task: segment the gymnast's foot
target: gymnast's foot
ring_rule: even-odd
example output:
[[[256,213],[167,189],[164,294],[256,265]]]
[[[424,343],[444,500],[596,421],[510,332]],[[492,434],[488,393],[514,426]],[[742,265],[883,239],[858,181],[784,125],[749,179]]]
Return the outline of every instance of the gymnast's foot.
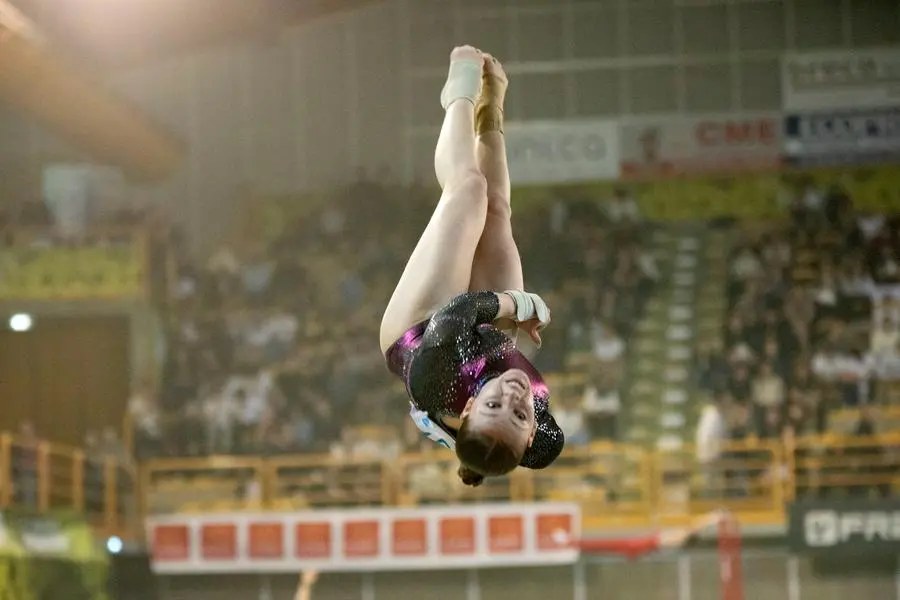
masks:
[[[447,80],[441,94],[441,104],[445,110],[455,101],[463,99],[468,100],[474,105],[481,91],[482,85],[482,76],[484,61],[481,51],[471,46],[458,46],[452,51],[450,57],[450,65]]]
[[[489,54],[484,54],[482,70],[482,89],[476,104],[476,117],[475,121],[476,133],[480,135],[492,131],[503,132],[503,116],[505,97],[509,83],[508,78],[499,60]]]

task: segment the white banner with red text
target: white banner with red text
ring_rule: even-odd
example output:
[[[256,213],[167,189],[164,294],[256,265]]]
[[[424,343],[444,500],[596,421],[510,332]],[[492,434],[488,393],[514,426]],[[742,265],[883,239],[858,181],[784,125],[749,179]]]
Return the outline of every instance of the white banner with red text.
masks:
[[[495,504],[393,509],[354,509],[280,513],[236,513],[156,516],[147,519],[147,531],[154,571],[159,574],[245,573],[251,572],[294,573],[307,569],[330,571],[361,571],[475,568],[562,564],[571,564],[578,559],[578,551],[572,542],[580,537],[580,513],[577,504]]]
[[[884,48],[880,49],[862,49],[800,53],[791,53],[782,57],[782,106],[788,112],[845,109],[882,108],[894,107],[900,104],[900,48]]]
[[[636,120],[622,125],[620,133],[621,176],[627,179],[652,179],[689,174],[770,170],[778,167],[781,148],[781,119],[775,112],[737,115],[711,115],[692,117],[671,116]]]

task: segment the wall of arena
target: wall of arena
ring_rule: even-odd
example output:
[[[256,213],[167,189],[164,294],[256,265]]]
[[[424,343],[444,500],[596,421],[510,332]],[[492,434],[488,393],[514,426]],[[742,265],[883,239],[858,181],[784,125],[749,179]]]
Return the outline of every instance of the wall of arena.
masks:
[[[533,0],[486,9],[482,1],[391,0],[235,45],[211,49],[109,76],[106,83],[184,141],[190,156],[179,173],[160,186],[130,190],[136,200],[153,200],[169,206],[202,239],[217,239],[228,230],[239,205],[258,195],[294,193],[346,181],[361,166],[378,179],[431,180],[431,157],[441,110],[436,97],[444,80],[447,51],[456,43],[472,43],[494,52],[505,61],[513,82],[507,107],[508,119],[526,121],[617,118],[626,120],[651,115],[738,113],[779,110],[781,83],[779,61],[784,51],[877,46],[895,42],[900,20],[895,3],[864,0],[824,3],[801,0],[746,2],[624,2]],[[48,135],[23,122],[0,114],[0,159],[6,190],[32,188],[40,169],[26,167],[71,157],[72,153]]]

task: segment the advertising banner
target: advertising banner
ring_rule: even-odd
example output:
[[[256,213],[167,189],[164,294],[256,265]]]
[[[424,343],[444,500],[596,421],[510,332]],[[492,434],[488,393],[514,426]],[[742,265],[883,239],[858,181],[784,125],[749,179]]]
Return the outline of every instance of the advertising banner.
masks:
[[[510,173],[512,182],[519,185],[616,179],[619,175],[619,131],[617,122],[612,120],[588,120],[582,121],[533,122],[506,123],[505,135]]]
[[[849,108],[867,108],[888,107],[900,105],[900,48],[787,54],[782,59],[782,98],[785,111],[810,111]]]
[[[802,166],[820,166],[854,164],[895,163],[900,156],[900,109],[873,109],[864,111],[854,110],[792,114],[785,117],[784,132],[785,161],[790,164]]]
[[[790,548],[796,552],[808,554],[837,556],[841,555],[854,556],[869,554],[875,555],[900,554],[900,501],[893,499],[876,500],[860,498],[829,501],[813,501],[795,502],[789,506],[788,523],[788,540]]]
[[[650,179],[683,174],[766,170],[775,169],[779,163],[781,144],[780,118],[774,114],[756,114],[743,116],[725,115],[650,120],[622,125],[620,136],[620,149],[623,177],[633,179]]]
[[[7,510],[0,514],[0,596],[11,598],[80,598],[87,600],[104,600],[106,596],[109,556],[98,544],[88,523],[80,516],[73,514],[40,515],[28,512]]]
[[[20,232],[13,230],[9,244],[0,249],[0,301],[113,301],[134,300],[144,296],[147,265],[145,242],[142,232],[125,230],[91,234],[75,240],[57,238],[52,235],[28,230]]]
[[[577,560],[578,552],[570,542],[579,535],[580,515],[577,505],[547,504],[474,505],[458,507],[313,511],[302,513],[245,513],[152,517],[147,522],[154,571],[161,574],[237,573],[242,572],[295,573],[305,568],[336,571],[438,569],[477,567],[570,564]]]

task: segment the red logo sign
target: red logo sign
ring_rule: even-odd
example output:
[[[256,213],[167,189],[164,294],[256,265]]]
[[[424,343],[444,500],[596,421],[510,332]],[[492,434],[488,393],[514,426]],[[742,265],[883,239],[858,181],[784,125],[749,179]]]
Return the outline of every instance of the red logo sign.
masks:
[[[492,553],[508,553],[521,552],[524,548],[524,536],[523,519],[519,516],[496,516],[489,519],[489,548]]]
[[[319,559],[330,558],[332,553],[332,532],[331,525],[325,521],[320,523],[300,523],[295,526],[295,555],[298,558],[309,559]]]
[[[220,523],[218,524],[209,524],[201,526],[201,554],[204,559],[213,560],[233,560],[237,558],[237,527],[233,524],[228,524]]]
[[[378,555],[380,547],[380,542],[379,537],[380,531],[379,522],[374,520],[369,520],[365,521],[349,521],[344,524],[344,553],[345,557],[362,558],[374,557]]]
[[[248,536],[249,555],[251,559],[278,559],[283,557],[284,553],[284,531],[282,523],[253,523],[249,525]]]
[[[154,528],[152,543],[152,552],[155,560],[164,561],[176,561],[187,560],[189,556],[189,541],[190,537],[188,527],[184,525],[159,525]]]
[[[752,119],[754,120],[722,121],[704,121],[697,124],[695,130],[697,142],[703,146],[764,146],[778,143],[778,125],[775,119]]]
[[[461,555],[472,554],[476,551],[475,530],[475,520],[470,517],[451,517],[440,520],[440,553],[447,555]]]
[[[568,514],[548,514],[544,515],[538,515],[536,524],[537,538],[538,550],[557,550],[571,547],[573,542],[572,538],[572,517]]]
[[[427,555],[428,546],[427,525],[425,519],[402,519],[393,521],[392,542],[392,550],[394,555],[411,556]]]

